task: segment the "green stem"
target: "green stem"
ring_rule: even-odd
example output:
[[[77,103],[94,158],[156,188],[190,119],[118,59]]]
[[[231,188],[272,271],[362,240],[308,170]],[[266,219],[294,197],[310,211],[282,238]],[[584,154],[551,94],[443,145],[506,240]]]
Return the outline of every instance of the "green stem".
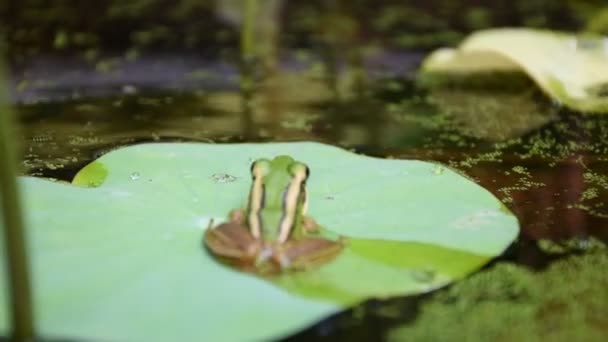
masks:
[[[257,8],[257,0],[246,0],[245,5],[243,21],[243,26],[241,34],[241,54],[243,59],[246,60],[252,58],[254,55],[254,31],[255,19]]]
[[[12,326],[12,336],[11,341],[29,341],[34,339],[34,329],[29,276],[20,199],[16,181],[16,156],[14,142],[10,129],[13,119],[7,103],[7,91],[4,83],[5,79],[2,70],[0,70],[0,162],[5,165],[0,165],[0,201],[2,205],[4,236],[7,261],[7,268],[9,284]]]
[[[242,31],[241,36],[241,90],[246,97],[251,95],[253,84],[253,67],[255,55],[254,48],[254,30],[256,10],[256,0],[246,0],[245,5]]]
[[[255,35],[254,30],[255,20],[257,8],[257,0],[245,0],[245,4],[241,37],[241,78],[240,83],[242,98],[242,130],[245,136],[250,137],[253,123],[251,103],[253,95],[253,74],[255,61],[254,40]]]

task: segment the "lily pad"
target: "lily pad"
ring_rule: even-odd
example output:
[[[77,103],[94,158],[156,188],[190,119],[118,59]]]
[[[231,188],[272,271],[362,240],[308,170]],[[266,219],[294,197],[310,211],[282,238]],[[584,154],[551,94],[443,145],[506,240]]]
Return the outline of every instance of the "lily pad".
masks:
[[[443,166],[427,162],[370,158],[318,143],[246,144],[216,145],[212,144],[165,143],[130,146],[110,152],[81,170],[71,185],[28,177],[21,179],[27,213],[29,243],[34,283],[35,311],[39,333],[44,337],[77,338],[107,340],[257,340],[281,337],[303,328],[329,315],[369,298],[422,293],[440,287],[473,271],[505,249],[518,233],[518,221],[493,195],[470,180]],[[222,221],[231,209],[244,206],[250,184],[249,165],[255,158],[275,156],[285,153],[308,164],[313,172],[307,186],[310,199],[310,215],[328,231],[346,236],[347,244],[343,252],[333,261],[314,269],[265,278],[234,270],[217,262],[203,247],[202,237],[210,218]],[[0,311],[0,334],[6,334],[8,327],[6,311]],[[0,303],[5,302],[5,291],[1,291]]]
[[[529,75],[548,96],[572,109],[584,112],[608,112],[608,51],[605,37],[585,37],[556,32],[528,29],[491,29],[477,32],[468,37],[457,49],[443,48],[434,52],[424,61],[422,70],[427,73],[462,74],[489,72],[522,71]]]

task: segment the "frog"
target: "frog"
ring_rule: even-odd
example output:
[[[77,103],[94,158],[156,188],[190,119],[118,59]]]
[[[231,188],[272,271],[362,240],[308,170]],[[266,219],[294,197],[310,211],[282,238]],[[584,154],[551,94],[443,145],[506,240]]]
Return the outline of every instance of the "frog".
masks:
[[[249,271],[265,274],[309,269],[331,260],[337,256],[343,248],[345,241],[344,237],[328,237],[312,217],[307,216],[308,204],[308,193],[305,185],[310,176],[310,169],[306,164],[286,155],[280,155],[272,159],[262,158],[255,160],[251,165],[250,171],[252,180],[246,207],[232,210],[229,214],[227,222],[214,226],[212,220],[204,235],[204,244],[213,255],[239,268]]]

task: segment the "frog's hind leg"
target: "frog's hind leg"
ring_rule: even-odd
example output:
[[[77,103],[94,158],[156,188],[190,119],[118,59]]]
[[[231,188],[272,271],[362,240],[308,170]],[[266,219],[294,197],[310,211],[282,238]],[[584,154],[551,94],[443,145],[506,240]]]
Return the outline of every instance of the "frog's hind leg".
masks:
[[[232,222],[228,222],[220,225],[214,228],[207,229],[204,236],[204,242],[208,249],[218,256],[233,259],[239,261],[254,260],[260,248],[260,244],[244,226]]]
[[[309,237],[288,242],[279,250],[273,255],[273,260],[283,269],[287,268],[294,269],[304,269],[330,261],[338,255],[343,248],[343,243],[340,241],[335,241],[314,237]]]

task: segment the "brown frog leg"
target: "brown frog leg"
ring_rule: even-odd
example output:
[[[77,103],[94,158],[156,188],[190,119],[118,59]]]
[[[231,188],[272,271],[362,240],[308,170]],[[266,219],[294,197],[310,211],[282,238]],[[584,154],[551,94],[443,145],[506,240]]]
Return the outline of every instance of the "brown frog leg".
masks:
[[[289,268],[294,269],[303,269],[321,264],[330,261],[337,256],[344,246],[342,240],[338,241],[334,241],[315,237],[307,237],[299,240],[289,241],[276,249],[273,255],[273,261],[283,269]]]
[[[246,227],[240,224],[232,222],[228,222],[220,225],[214,228],[207,229],[204,236],[205,245],[217,256],[233,259],[239,262],[252,262],[256,257],[261,246],[260,242],[252,236]]]

